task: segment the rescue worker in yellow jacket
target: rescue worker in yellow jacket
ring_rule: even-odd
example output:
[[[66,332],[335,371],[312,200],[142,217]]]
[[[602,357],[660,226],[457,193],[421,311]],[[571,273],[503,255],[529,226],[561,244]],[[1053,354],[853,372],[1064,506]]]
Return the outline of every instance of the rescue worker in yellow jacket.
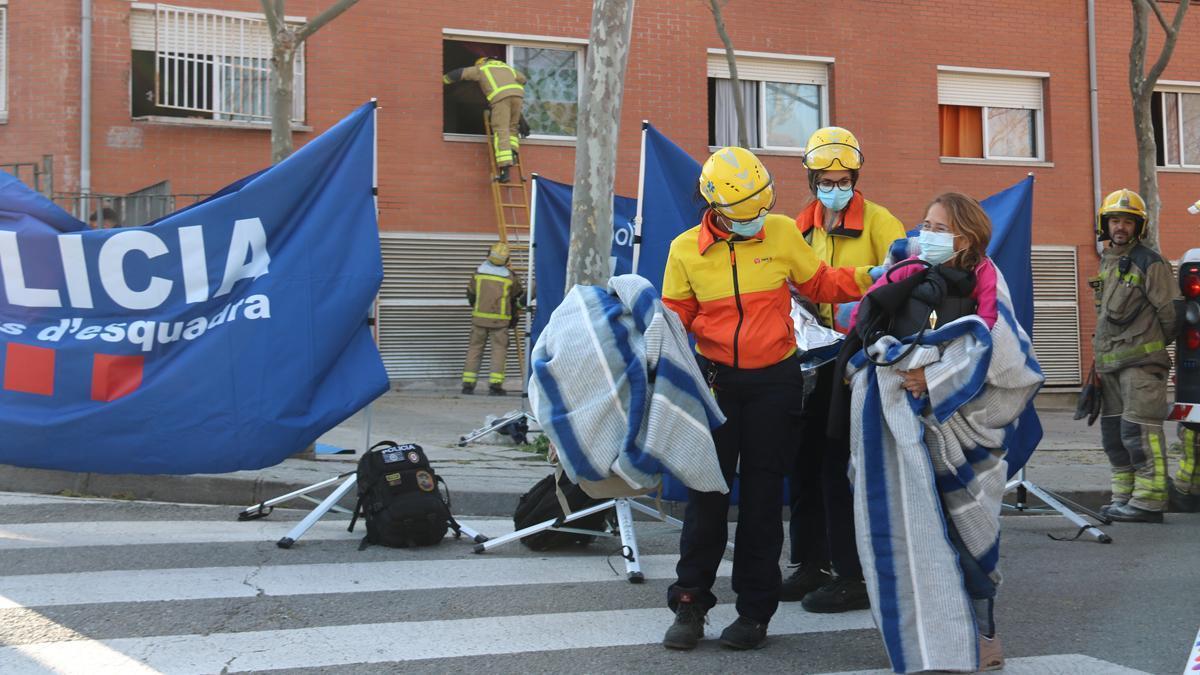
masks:
[[[772,178],[760,161],[748,150],[733,147],[720,149],[705,162],[699,181],[700,193],[708,204],[700,224],[682,233],[671,243],[663,280],[663,303],[678,315],[687,331],[695,337],[698,361],[728,422],[712,432],[721,468],[730,485],[740,461],[740,500],[732,576],[738,618],[721,632],[721,644],[738,650],[758,647],[765,639],[767,626],[778,606],[781,577],[778,562],[783,541],[781,502],[783,482],[793,460],[804,387],[790,312],[789,281],[817,302],[841,302],[859,298],[871,282],[870,267],[833,268],[818,260],[791,218],[770,213],[776,200]],[[729,494],[689,491],[675,582],[668,590],[668,604],[676,616],[662,643],[672,649],[694,649],[702,635],[706,614],[717,602],[712,587],[726,548]]]
[[[467,289],[467,297],[472,306],[472,330],[462,380],[462,394],[474,393],[485,344],[490,340],[491,348],[491,371],[489,375],[489,395],[505,395],[504,384],[509,331],[518,310],[525,307],[524,290],[520,281],[508,266],[509,248],[507,244],[500,242],[492,245],[487,258],[474,272]]]
[[[447,85],[464,80],[474,81],[478,83],[489,105],[493,135],[492,146],[499,173],[495,179],[503,184],[509,180],[509,168],[514,162],[514,156],[519,150],[519,136],[518,129],[523,103],[525,76],[502,60],[490,57],[480,57],[474,66],[456,69],[443,75],[443,83]]]
[[[818,368],[816,384],[806,401],[795,465],[790,476],[790,559],[796,570],[783,582],[782,600],[801,601],[806,611],[832,613],[868,608],[869,602],[857,551],[851,489],[847,474],[849,458],[849,416],[830,421],[830,403],[836,388],[845,386],[832,361]],[[864,158],[858,139],[842,127],[826,127],[813,132],[807,144],[804,159],[810,191],[814,198],[796,218],[797,226],[820,260],[832,266],[883,266],[892,243],[905,237],[904,225],[885,208],[865,198],[857,187]],[[828,303],[818,305],[820,323],[845,334],[851,306]],[[842,433],[833,433],[832,424],[838,425]]]
[[[1168,502],[1166,447],[1162,424],[1168,412],[1166,393],[1171,360],[1166,348],[1175,336],[1177,290],[1170,265],[1158,253],[1139,242],[1148,224],[1144,200],[1134,191],[1123,189],[1107,195],[1096,217],[1097,239],[1110,242],[1102,254],[1099,275],[1092,280],[1098,317],[1093,342],[1096,369],[1101,381],[1101,441],[1112,468],[1112,501],[1100,511],[1115,521],[1161,523]]]

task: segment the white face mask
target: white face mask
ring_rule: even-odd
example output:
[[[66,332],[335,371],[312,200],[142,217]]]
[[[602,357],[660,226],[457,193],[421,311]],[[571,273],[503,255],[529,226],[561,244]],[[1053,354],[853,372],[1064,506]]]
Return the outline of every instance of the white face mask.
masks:
[[[919,259],[934,265],[943,263],[954,255],[954,239],[957,235],[946,232],[937,232],[922,230],[918,236],[918,245],[920,249]]]
[[[765,222],[766,214],[763,214],[758,217],[749,221],[730,221],[730,229],[733,233],[746,238],[754,237],[762,228]]]

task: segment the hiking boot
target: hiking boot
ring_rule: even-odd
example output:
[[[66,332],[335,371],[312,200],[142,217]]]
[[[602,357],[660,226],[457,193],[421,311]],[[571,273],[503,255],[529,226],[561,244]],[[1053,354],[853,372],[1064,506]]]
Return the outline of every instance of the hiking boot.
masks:
[[[1191,513],[1200,511],[1200,494],[1186,494],[1178,490],[1175,486],[1173,481],[1169,479],[1167,483],[1170,511],[1178,513]]]
[[[1004,661],[1001,644],[997,635],[989,638],[981,634],[978,637],[978,651],[979,671],[991,671],[1004,669]]]
[[[501,384],[490,384],[489,387],[489,396],[506,396],[507,392],[506,391]]]
[[[707,621],[706,611],[690,600],[681,600],[678,604],[675,614],[675,620],[666,633],[662,643],[665,648],[680,650],[690,650],[695,648],[700,640],[704,635],[704,626]]]
[[[766,642],[767,624],[757,622],[740,615],[736,620],[723,630],[720,637],[720,644],[725,647],[740,650],[758,649]]]
[[[1146,510],[1126,504],[1122,504],[1117,506],[1112,507],[1105,511],[1105,515],[1113,521],[1122,522],[1132,522],[1163,523],[1163,516],[1162,512]]]
[[[475,389],[475,383],[467,383],[462,383],[461,394],[473,394]]]
[[[818,589],[807,594],[802,601],[802,606],[806,611],[814,613],[838,613],[855,610],[868,609],[870,605],[869,597],[863,580],[838,577],[832,581]]]
[[[781,586],[780,597],[781,601],[801,601],[809,593],[832,581],[832,575],[827,570],[821,569],[819,565],[813,564],[801,564],[791,575],[784,579]]]

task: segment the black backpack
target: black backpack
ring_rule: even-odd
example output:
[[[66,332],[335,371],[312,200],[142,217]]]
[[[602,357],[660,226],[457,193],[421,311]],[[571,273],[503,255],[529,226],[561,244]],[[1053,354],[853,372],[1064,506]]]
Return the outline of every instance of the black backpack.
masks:
[[[577,511],[605,501],[590,497],[564,474],[558,477],[552,474],[543,478],[521,497],[514,513],[514,526],[518,530],[547,521],[565,518],[556,490],[562,489],[563,495],[572,511]],[[585,546],[594,540],[596,536],[572,532],[555,531],[550,529],[521,538],[522,543],[532,550],[541,551],[572,546]],[[569,522],[567,526],[574,528],[604,531],[606,523],[606,514],[602,512]]]
[[[442,540],[450,526],[459,529],[449,510],[449,497],[444,498],[437,486],[446,484],[432,469],[422,448],[414,444],[400,445],[390,440],[375,444],[360,459],[357,470],[358,499],[349,530],[353,531],[355,523],[360,516],[365,520],[367,531],[359,550],[371,544],[403,548],[436,544]]]

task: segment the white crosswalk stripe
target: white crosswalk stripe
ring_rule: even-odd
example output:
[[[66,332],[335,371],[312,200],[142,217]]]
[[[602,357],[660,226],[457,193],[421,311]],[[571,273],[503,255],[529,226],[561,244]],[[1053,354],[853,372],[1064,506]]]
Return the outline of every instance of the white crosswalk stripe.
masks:
[[[635,650],[665,655],[658,643],[671,617],[663,605],[663,590],[675,574],[677,532],[647,523],[640,562],[647,584],[638,587],[627,582],[613,541],[566,553],[534,553],[515,543],[478,556],[466,540],[410,551],[372,547],[360,553],[356,544],[362,533],[346,533],[346,520],[323,519],[289,551],[272,545],[295,525],[298,512],[279,511],[269,519],[240,523],[203,507],[135,505],[116,502],[0,494],[0,635],[0,673],[211,673],[286,669],[355,672],[371,664],[386,671],[425,661],[453,664],[433,669],[477,671],[493,659],[547,657],[591,649],[587,670],[644,670]],[[874,644],[873,620],[867,611],[828,615],[810,614],[789,603],[772,620],[769,633],[777,640],[818,640],[824,645],[853,634]],[[1055,655],[1011,659],[1007,673],[1137,673],[1088,656]],[[511,519],[467,519],[464,524],[492,536],[512,532]],[[709,638],[738,616],[733,604],[720,604],[709,613]],[[726,560],[717,576],[727,602],[730,565]],[[670,660],[667,670],[690,671],[686,660]],[[887,665],[877,657],[847,665]]]

